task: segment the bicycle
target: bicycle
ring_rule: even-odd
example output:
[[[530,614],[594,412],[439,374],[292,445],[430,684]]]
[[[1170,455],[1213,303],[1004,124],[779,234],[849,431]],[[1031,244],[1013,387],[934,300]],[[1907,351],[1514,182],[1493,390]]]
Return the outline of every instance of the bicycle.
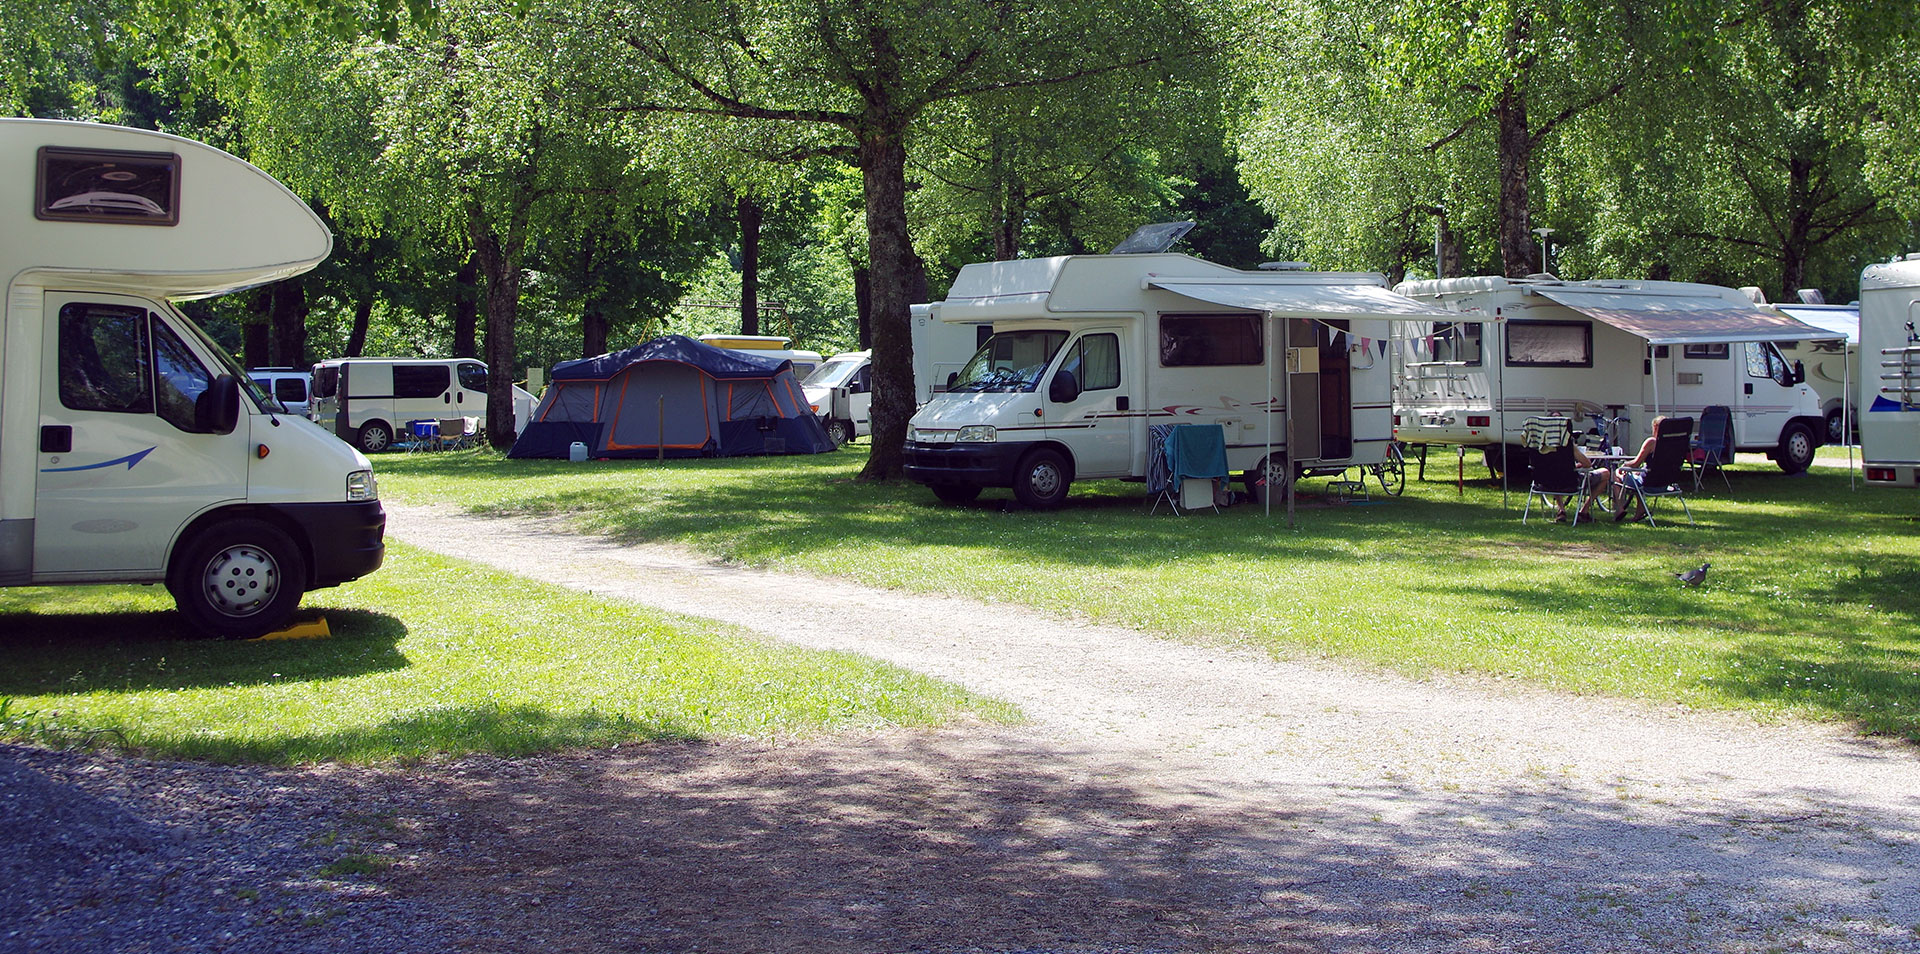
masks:
[[[1391,496],[1399,496],[1404,492],[1406,467],[1401,442],[1392,440],[1389,444],[1385,458],[1381,463],[1356,465],[1360,473],[1360,480],[1355,483],[1364,483],[1366,476],[1371,475],[1380,486],[1383,492]]]
[[[1593,425],[1581,436],[1585,449],[1606,452],[1619,444],[1617,426],[1628,421],[1626,416],[1609,416],[1603,412],[1586,412]]]

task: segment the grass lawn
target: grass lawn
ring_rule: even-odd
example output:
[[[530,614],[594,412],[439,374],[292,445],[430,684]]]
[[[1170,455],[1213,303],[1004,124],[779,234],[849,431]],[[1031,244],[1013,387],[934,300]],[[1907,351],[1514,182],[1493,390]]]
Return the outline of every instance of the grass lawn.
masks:
[[[105,744],[158,755],[283,763],[328,759],[367,762],[478,752],[514,755],[578,745],[717,736],[775,736],[864,726],[939,723],[961,718],[1012,719],[1013,710],[942,683],[861,657],[789,648],[706,621],[680,618],[480,569],[389,541],[387,565],[365,580],[307,595],[301,619],[320,611],[330,623],[331,638],[242,642],[180,640],[170,599],[161,587],[0,588],[0,738],[49,744]]]
[[[1662,525],[1519,523],[1524,491],[1504,496],[1470,454],[1465,488],[1455,488],[1453,455],[1437,451],[1424,483],[1410,479],[1405,497],[1347,506],[1311,499],[1326,481],[1307,480],[1296,527],[1249,505],[1183,517],[1147,514],[1141,485],[1109,481],[1079,484],[1062,511],[1026,512],[995,490],[967,506],[944,505],[913,483],[873,484],[854,479],[866,453],[860,446],[813,457],[611,462],[507,461],[488,451],[380,458],[382,495],[412,504],[446,503],[486,512],[571,514],[581,529],[633,541],[673,541],[744,563],[847,576],[873,585],[1009,600],[1191,639],[1261,647],[1280,657],[1329,657],[1414,674],[1461,672],[1513,678],[1558,689],[1848,720],[1863,731],[1920,737],[1920,497],[1888,489],[1850,490],[1843,448],[1824,449],[1820,468],[1791,478],[1759,455],[1741,455],[1729,491],[1717,480],[1692,500],[1696,527],[1673,509],[1657,513]],[[1671,574],[1707,560],[1714,566],[1703,588],[1682,589]]]

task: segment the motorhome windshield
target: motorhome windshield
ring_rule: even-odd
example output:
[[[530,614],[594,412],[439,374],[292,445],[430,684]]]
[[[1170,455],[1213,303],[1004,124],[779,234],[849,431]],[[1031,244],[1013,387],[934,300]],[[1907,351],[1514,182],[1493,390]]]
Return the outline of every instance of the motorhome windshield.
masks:
[[[997,332],[958,373],[950,390],[954,392],[1030,392],[1035,390],[1044,372],[1068,337],[1065,331],[1036,331]]]
[[[833,359],[820,366],[807,376],[802,383],[805,387],[833,388],[842,386],[863,365],[865,358],[843,360]]]

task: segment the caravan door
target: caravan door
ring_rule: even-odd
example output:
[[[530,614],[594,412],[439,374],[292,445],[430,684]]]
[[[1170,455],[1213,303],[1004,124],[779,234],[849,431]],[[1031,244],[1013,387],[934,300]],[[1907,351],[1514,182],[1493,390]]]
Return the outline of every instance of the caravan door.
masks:
[[[163,570],[167,551],[176,533],[196,514],[246,495],[250,415],[243,412],[232,434],[210,433],[196,423],[196,400],[213,385],[216,365],[194,351],[194,336],[171,327],[166,310],[140,299],[109,295],[46,293],[47,333],[43,346],[33,568],[37,577],[67,573],[149,574]]]
[[[1347,322],[1288,319],[1286,360],[1288,415],[1293,431],[1287,442],[1294,461],[1347,461],[1353,457],[1354,440],[1352,387]]]
[[[1135,438],[1129,386],[1139,372],[1125,366],[1127,356],[1138,350],[1122,347],[1124,331],[1120,326],[1089,328],[1066,343],[1044,390],[1044,416],[1048,435],[1073,449],[1075,479],[1131,476]]]

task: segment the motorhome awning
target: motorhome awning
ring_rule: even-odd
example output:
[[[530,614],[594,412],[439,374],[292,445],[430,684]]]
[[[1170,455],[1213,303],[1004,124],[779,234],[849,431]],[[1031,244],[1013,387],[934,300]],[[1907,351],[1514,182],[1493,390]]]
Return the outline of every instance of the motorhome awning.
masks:
[[[1857,343],[1859,336],[1859,320],[1860,311],[1858,305],[1824,305],[1779,304],[1771,306],[1800,321],[1845,337],[1849,343]]]
[[[1368,320],[1415,320],[1474,323],[1495,321],[1493,316],[1464,315],[1439,310],[1381,287],[1356,284],[1302,284],[1218,283],[1173,279],[1149,279],[1148,286],[1209,303],[1290,318]]]
[[[1691,344],[1833,339],[1843,336],[1805,323],[1767,307],[1741,305],[1718,297],[1650,294],[1626,292],[1537,288],[1536,293],[1589,317],[1642,338],[1651,344]]]

